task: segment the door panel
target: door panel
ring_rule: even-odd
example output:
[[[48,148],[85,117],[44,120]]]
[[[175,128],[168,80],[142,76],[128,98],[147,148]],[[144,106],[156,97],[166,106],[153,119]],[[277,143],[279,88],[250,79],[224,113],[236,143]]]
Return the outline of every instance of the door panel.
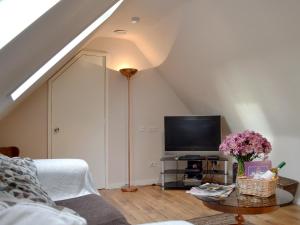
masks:
[[[51,120],[52,150],[51,152],[52,158],[78,158],[87,160],[97,188],[105,188],[105,164],[106,160],[105,151],[105,57],[89,55],[82,55],[62,73],[52,81],[50,86],[52,95],[51,98]]]

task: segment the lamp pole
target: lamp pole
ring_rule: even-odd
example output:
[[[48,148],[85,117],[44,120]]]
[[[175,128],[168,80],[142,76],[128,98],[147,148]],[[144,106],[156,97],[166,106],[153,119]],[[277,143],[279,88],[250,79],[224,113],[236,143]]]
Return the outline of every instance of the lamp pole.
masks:
[[[122,191],[125,192],[134,192],[138,190],[137,187],[133,186],[131,186],[131,114],[130,87],[130,78],[136,74],[138,70],[133,68],[123,68],[125,69],[120,69],[120,73],[127,78],[128,84],[128,185],[121,188]]]

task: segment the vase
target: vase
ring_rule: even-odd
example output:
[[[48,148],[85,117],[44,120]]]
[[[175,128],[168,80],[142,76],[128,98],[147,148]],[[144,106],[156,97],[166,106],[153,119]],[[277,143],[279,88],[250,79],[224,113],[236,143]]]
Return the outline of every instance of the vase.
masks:
[[[244,176],[245,172],[244,161],[242,160],[237,160],[238,163],[237,176]]]

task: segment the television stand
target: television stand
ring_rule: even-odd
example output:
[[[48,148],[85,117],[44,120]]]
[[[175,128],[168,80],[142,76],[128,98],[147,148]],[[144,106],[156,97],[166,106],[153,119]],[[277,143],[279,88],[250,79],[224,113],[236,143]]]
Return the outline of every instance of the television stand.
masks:
[[[190,189],[191,187],[198,186],[204,182],[211,182],[224,184],[228,184],[228,159],[220,157],[216,158],[216,157],[211,158],[206,156],[194,155],[187,155],[183,156],[165,156],[161,158],[162,167],[161,168],[161,186],[162,190],[169,189]],[[221,163],[221,168],[216,169],[213,165]],[[215,178],[220,178],[218,180]],[[209,179],[209,181],[206,180]]]

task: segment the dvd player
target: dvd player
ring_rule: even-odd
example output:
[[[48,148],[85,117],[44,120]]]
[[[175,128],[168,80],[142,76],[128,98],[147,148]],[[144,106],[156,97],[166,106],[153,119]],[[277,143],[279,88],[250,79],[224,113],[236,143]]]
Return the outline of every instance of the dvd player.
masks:
[[[184,156],[179,156],[179,160],[204,160],[205,158],[205,157],[198,155],[182,155]]]
[[[207,159],[210,160],[218,160],[221,158],[217,155],[210,155],[212,156],[207,156]]]

